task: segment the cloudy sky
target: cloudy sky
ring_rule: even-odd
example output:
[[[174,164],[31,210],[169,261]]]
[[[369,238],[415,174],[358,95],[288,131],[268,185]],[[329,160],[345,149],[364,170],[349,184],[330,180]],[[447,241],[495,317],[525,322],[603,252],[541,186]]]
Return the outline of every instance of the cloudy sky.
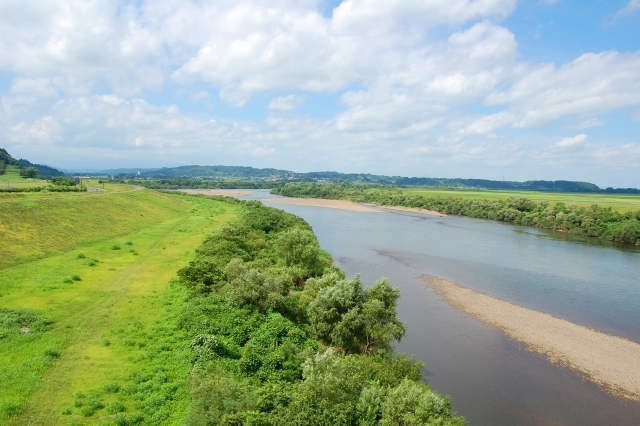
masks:
[[[0,0],[0,145],[15,156],[67,169],[174,166],[187,164],[273,167],[299,171],[329,170],[411,176],[464,177],[516,180],[543,179],[587,180],[603,186],[630,187],[640,184],[640,0],[343,0],[198,1],[186,0],[126,1],[104,0],[27,2]]]

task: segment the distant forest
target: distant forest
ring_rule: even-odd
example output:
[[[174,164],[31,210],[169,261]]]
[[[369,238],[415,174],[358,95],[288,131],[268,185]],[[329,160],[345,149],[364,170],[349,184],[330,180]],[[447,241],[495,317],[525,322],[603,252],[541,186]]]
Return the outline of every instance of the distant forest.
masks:
[[[222,185],[211,181],[235,182],[244,187],[274,187],[281,183],[294,182],[355,183],[412,187],[417,186],[441,188],[540,191],[594,193],[602,192],[640,194],[640,191],[634,188],[610,188],[602,189],[593,183],[570,181],[548,181],[540,180],[521,182],[480,179],[440,178],[426,178],[376,175],[370,174],[348,174],[336,172],[320,172],[300,173],[270,168],[262,169],[250,167],[228,166],[193,166],[172,167],[116,174],[116,179],[130,179],[139,178],[160,180],[148,187],[171,189],[179,187],[202,188],[213,188],[228,187],[228,184]],[[252,186],[247,182],[262,182],[261,185]]]

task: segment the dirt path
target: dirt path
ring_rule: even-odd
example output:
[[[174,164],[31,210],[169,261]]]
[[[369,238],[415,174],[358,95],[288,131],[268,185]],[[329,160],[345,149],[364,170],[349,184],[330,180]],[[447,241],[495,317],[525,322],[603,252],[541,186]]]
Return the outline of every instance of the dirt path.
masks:
[[[578,372],[605,390],[619,397],[640,402],[640,344],[624,338],[603,333],[545,313],[525,308],[511,303],[461,286],[455,283],[423,274],[424,281],[433,289],[449,304],[488,325],[498,328],[511,338],[526,345],[528,350],[544,355],[552,363],[568,367]]]

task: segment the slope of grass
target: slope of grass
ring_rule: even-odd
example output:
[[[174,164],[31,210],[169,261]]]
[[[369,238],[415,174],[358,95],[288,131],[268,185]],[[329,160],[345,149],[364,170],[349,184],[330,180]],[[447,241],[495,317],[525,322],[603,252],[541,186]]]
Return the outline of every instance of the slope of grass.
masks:
[[[189,402],[185,385],[189,364],[174,317],[181,311],[185,299],[184,288],[168,284],[176,271],[193,257],[193,250],[205,236],[236,216],[236,207],[203,198],[158,194],[147,190],[110,196],[34,201],[13,211],[1,210],[3,223],[22,224],[22,233],[12,234],[11,244],[20,247],[31,238],[37,239],[43,258],[24,263],[23,251],[15,250],[7,256],[0,270],[0,424],[133,424],[143,415],[153,423],[179,423]],[[8,312],[32,312],[36,317],[49,319],[27,332],[21,332],[17,324],[5,321]],[[74,236],[65,224],[77,220],[83,225],[82,236]],[[53,222],[55,227],[39,227],[38,221]]]
[[[80,244],[84,244],[131,233],[145,226],[162,222],[190,208],[186,200],[145,190],[114,194],[87,194],[71,196],[62,195],[45,199],[17,199],[10,202],[0,202],[0,268],[66,251]]]
[[[39,179],[21,178],[19,173],[20,169],[16,166],[8,165],[4,174],[0,176],[0,187],[7,188],[5,187],[18,188],[24,188],[40,186],[44,186],[48,185],[48,181]]]
[[[532,191],[503,191],[481,190],[442,190],[427,188],[403,188],[402,193],[406,195],[437,196],[445,197],[449,196],[458,197],[469,199],[503,200],[509,197],[523,197],[537,202],[542,201],[548,201],[552,204],[563,201],[566,205],[575,204],[580,207],[588,207],[593,204],[597,204],[601,207],[610,207],[615,210],[620,212],[635,211],[640,209],[640,196],[635,195],[613,194],[577,193],[542,192]]]

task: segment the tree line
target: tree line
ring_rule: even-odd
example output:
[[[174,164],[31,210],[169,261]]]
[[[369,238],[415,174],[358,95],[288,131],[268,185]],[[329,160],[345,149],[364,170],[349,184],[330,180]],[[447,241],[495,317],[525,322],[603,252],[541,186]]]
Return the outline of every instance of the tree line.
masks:
[[[623,213],[615,211],[609,207],[601,207],[596,204],[586,207],[580,207],[559,202],[553,205],[546,201],[537,202],[523,197],[508,197],[502,200],[473,199],[451,196],[404,195],[400,188],[373,187],[369,185],[322,184],[315,183],[289,183],[273,189],[272,193],[291,197],[341,199],[378,204],[384,206],[400,206],[432,210],[441,213],[496,220],[519,225],[533,226],[629,244],[637,244],[640,228],[640,211]]]
[[[197,250],[195,259],[178,272],[179,279],[191,292],[179,325],[189,337],[190,359],[193,366],[190,382],[192,401],[185,423],[195,425],[215,424],[228,425],[464,425],[466,420],[453,413],[449,399],[438,394],[421,380],[421,363],[393,351],[392,342],[405,336],[406,327],[397,317],[395,308],[400,292],[384,278],[366,289],[358,276],[348,279],[342,270],[333,265],[329,254],[321,249],[311,228],[303,219],[257,202],[214,197],[221,201],[237,204],[241,211],[239,219],[209,236]]]

